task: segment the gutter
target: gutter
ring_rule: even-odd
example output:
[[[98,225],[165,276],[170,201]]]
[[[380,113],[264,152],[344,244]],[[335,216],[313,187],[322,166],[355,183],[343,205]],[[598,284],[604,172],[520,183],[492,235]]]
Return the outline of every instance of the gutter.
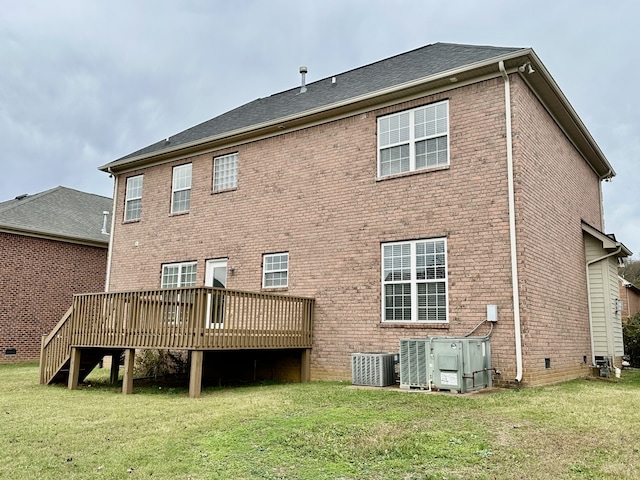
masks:
[[[498,64],[501,73],[504,80],[505,92],[505,110],[508,176],[508,198],[509,220],[510,246],[513,306],[514,318],[514,335],[516,354],[516,374],[515,381],[519,383],[522,379],[523,371],[523,366],[520,317],[518,279],[515,212],[514,175],[513,170],[513,155],[512,134],[510,96],[510,82],[502,59]]]

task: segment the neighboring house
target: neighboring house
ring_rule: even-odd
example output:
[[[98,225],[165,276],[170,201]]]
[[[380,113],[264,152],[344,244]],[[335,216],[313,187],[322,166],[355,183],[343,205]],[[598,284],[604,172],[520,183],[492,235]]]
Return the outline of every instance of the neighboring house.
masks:
[[[632,317],[640,311],[640,289],[630,282],[619,276],[619,288],[621,303],[621,315],[623,319]]]
[[[84,323],[106,345],[132,349],[169,343],[192,351],[192,391],[197,395],[204,351],[218,350],[208,358],[229,369],[245,363],[256,378],[262,364],[271,365],[271,373],[300,367],[299,379],[350,379],[352,352],[398,352],[400,339],[415,337],[485,335],[491,330],[490,345],[496,384],[535,385],[578,377],[589,372],[589,366],[609,358],[619,366],[621,337],[610,266],[630,251],[603,232],[601,182],[616,173],[537,55],[530,49],[437,43],[323,79],[298,87],[254,101],[101,167],[116,178],[115,218],[108,277],[109,292],[144,290],[136,296],[109,294],[109,311],[98,305],[89,309],[132,340],[113,343],[110,328]],[[280,360],[272,343],[269,357],[253,339],[254,328],[263,328],[265,343],[281,334],[265,332],[261,316],[267,307],[254,305],[245,318],[258,320],[233,331],[242,309],[239,292],[256,292],[249,298],[272,299],[272,293],[311,298],[312,342],[282,343]],[[149,337],[149,319],[155,315],[165,320]],[[497,323],[485,325],[490,306],[497,306]],[[228,290],[197,290],[215,284]],[[200,323],[192,324],[192,312],[199,312]],[[242,329],[245,343],[233,339]],[[137,321],[146,327],[128,326]]]
[[[33,195],[21,195],[12,200],[0,202],[0,362],[34,360],[39,359],[42,335],[51,331],[71,305],[73,294],[104,289],[109,235],[102,231],[104,223],[104,212],[110,213],[112,206],[111,199],[63,187],[58,187]]]

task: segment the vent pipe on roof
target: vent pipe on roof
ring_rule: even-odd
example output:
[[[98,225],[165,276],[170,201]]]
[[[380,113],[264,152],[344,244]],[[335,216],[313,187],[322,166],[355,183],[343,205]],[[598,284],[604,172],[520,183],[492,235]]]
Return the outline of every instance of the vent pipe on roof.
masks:
[[[103,224],[101,232],[101,234],[108,234],[107,229],[106,231],[107,225],[107,220],[109,213],[109,211],[103,211]]]
[[[21,200],[27,197],[29,195],[27,194],[22,194],[15,197],[16,200]]]
[[[301,66],[299,70],[301,75],[301,88],[299,93],[303,93],[307,91],[306,85],[305,82],[305,77],[308,70],[306,66]]]

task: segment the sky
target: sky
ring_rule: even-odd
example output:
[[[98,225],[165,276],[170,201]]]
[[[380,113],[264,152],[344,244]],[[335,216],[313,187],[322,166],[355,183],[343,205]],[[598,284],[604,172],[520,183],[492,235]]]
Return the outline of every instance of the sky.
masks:
[[[618,174],[603,186],[606,233],[612,233],[640,258],[640,89],[639,34],[640,2],[625,0],[610,2],[586,0],[486,1],[378,0],[102,0],[0,0],[0,202],[25,193],[34,194],[59,185],[111,197],[114,181],[97,167],[246,103],[300,85],[299,66],[308,66],[308,83],[432,43],[443,42],[533,48],[577,112]]]

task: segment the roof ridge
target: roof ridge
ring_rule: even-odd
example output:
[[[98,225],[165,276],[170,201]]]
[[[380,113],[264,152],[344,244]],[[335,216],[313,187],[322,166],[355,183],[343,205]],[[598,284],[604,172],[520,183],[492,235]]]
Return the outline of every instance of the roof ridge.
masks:
[[[24,197],[20,198],[17,198],[22,196],[20,195],[16,196],[15,198],[0,202],[0,206],[13,202],[12,204],[7,206],[2,212],[6,212],[15,208],[16,207],[29,203],[33,200],[42,197],[51,193],[56,190],[62,187],[58,186],[44,191],[33,194],[28,194]]]

